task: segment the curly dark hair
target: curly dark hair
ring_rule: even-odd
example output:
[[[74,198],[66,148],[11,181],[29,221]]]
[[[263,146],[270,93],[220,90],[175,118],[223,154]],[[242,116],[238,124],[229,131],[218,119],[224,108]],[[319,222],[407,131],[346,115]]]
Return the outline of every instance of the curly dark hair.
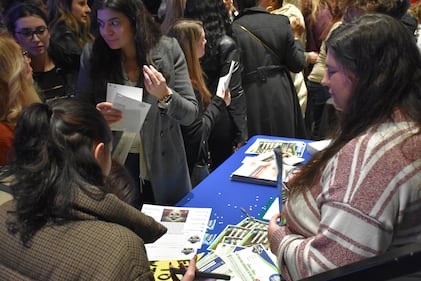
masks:
[[[205,51],[205,55],[201,60],[203,64],[204,68],[211,66],[217,67],[219,65],[218,58],[219,49],[218,48],[219,40],[226,34],[232,36],[232,31],[228,12],[223,2],[224,1],[206,0],[187,0],[184,13],[184,17],[198,20],[202,22],[205,30],[207,42]]]

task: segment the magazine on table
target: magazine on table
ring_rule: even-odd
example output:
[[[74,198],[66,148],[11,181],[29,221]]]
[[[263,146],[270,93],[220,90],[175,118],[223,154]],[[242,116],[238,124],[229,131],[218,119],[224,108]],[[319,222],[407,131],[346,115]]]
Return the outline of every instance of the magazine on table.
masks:
[[[261,139],[259,138],[247,149],[246,154],[250,154],[244,158],[241,166],[232,173],[230,177],[232,180],[265,185],[276,186],[278,171],[273,150],[276,147],[281,147],[283,155],[283,180],[286,180],[291,170],[295,168],[295,165],[302,163],[304,160],[303,156],[306,148],[306,143],[301,141],[287,141],[281,140]]]

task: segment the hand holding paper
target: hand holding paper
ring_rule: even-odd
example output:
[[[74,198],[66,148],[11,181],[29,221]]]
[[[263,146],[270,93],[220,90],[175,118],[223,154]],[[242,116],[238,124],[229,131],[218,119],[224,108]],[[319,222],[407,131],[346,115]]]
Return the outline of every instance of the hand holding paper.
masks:
[[[108,83],[107,88],[107,103],[102,103],[101,108],[110,115],[107,117],[114,121],[110,127],[114,130],[118,130],[132,132],[139,132],[150,108],[150,104],[142,102],[143,90],[142,88],[134,87],[123,85]],[[121,117],[118,121],[115,116],[119,110],[121,113]],[[109,108],[111,104],[113,108]]]
[[[235,61],[231,61],[230,67],[228,72],[225,76],[221,77],[220,77],[217,88],[216,95],[222,98],[224,98],[225,94],[227,94],[222,91],[229,91],[229,86],[232,74],[234,69],[235,63]]]
[[[111,124],[120,121],[122,118],[122,112],[119,110],[112,107],[112,103],[108,102],[101,102],[96,105],[97,110],[98,110],[101,112],[108,124]]]

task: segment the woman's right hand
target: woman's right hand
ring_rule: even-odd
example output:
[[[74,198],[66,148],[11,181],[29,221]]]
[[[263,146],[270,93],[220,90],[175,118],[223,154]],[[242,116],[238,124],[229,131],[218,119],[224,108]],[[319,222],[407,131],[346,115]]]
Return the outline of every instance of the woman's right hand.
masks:
[[[230,88],[225,91],[226,90],[221,89],[221,91],[216,93],[216,95],[223,99],[225,102],[226,106],[229,106],[231,102]]]
[[[282,220],[282,214],[280,213],[276,213],[278,214],[273,215],[270,220],[268,226],[267,231],[268,229],[268,234],[267,234],[269,239],[271,239],[272,236],[274,232],[275,232],[282,226],[279,226],[278,221],[281,220]]]
[[[112,103],[108,102],[101,102],[96,105],[97,110],[99,110],[103,115],[108,124],[111,124],[120,121],[122,118],[122,112],[112,107]]]
[[[195,273],[197,269],[196,264],[197,258],[196,254],[191,260],[190,259],[189,266],[186,268],[181,262],[179,266],[181,269],[185,269],[186,271],[181,281],[216,281],[216,279],[199,279],[195,278]],[[175,274],[171,274],[171,277],[173,281],[180,281],[180,280]]]

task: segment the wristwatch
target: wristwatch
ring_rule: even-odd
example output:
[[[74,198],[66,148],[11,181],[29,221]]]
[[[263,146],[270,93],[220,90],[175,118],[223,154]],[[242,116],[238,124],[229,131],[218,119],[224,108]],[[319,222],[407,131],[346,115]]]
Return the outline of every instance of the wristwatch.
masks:
[[[158,100],[158,107],[162,109],[167,109],[170,102],[172,98],[172,92],[171,92],[165,96],[161,99]]]

